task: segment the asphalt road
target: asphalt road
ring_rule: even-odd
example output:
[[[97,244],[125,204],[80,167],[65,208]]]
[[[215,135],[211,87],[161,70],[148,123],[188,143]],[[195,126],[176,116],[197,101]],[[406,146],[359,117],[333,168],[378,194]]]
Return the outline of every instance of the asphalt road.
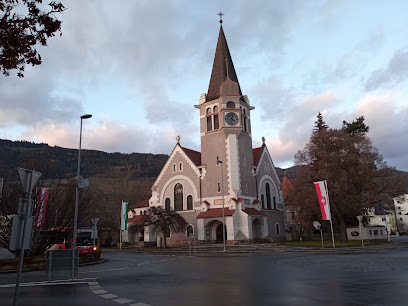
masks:
[[[292,252],[236,254],[214,254],[195,256],[178,256],[144,255],[137,253],[106,252],[102,255],[110,260],[106,263],[80,268],[80,284],[26,286],[21,288],[20,305],[196,305],[383,305],[407,305],[408,297],[408,249],[386,249],[388,250],[352,252],[343,251],[329,252]],[[0,305],[12,305],[14,287],[9,286],[15,282],[15,274],[0,274]],[[37,282],[45,280],[45,271],[23,273],[22,283]]]

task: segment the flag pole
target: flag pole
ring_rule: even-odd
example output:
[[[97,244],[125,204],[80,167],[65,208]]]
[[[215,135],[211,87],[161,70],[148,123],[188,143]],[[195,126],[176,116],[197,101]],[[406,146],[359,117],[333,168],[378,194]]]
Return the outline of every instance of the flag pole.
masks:
[[[325,180],[324,182],[327,194],[327,200],[330,212],[330,222],[332,238],[333,248],[335,248],[335,244],[333,228],[332,222],[331,211],[329,198],[327,185],[327,181]]]

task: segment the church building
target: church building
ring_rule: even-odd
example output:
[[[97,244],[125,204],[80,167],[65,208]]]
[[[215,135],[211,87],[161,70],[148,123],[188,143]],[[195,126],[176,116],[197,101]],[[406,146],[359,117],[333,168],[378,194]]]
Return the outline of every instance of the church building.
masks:
[[[153,185],[151,198],[147,201],[129,211],[129,222],[137,222],[148,207],[160,206],[164,209],[177,211],[189,224],[185,233],[171,233],[167,240],[168,246],[175,242],[186,241],[190,234],[195,234],[199,242],[223,242],[223,224],[225,223],[225,237],[228,244],[240,241],[253,241],[259,239],[267,239],[271,241],[281,240],[285,235],[285,208],[279,179],[264,140],[261,147],[252,148],[251,113],[254,109],[247,96],[242,94],[240,86],[224,33],[221,21],[208,92],[201,94],[198,104],[193,106],[197,109],[197,118],[200,122],[201,153],[182,146],[182,139],[177,137],[175,146],[168,159]],[[145,228],[143,240],[153,242],[157,239],[153,228]]]

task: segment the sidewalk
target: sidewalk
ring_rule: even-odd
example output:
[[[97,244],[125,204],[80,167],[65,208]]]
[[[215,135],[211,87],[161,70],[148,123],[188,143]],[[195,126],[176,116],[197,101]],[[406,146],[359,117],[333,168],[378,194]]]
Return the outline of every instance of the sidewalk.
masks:
[[[201,255],[212,255],[254,253],[273,253],[278,252],[282,253],[303,252],[320,252],[341,253],[345,252],[348,253],[352,252],[354,253],[376,251],[388,249],[393,249],[408,248],[408,243],[397,243],[393,243],[365,246],[365,248],[357,247],[341,247],[333,249],[333,248],[310,247],[294,246],[286,246],[281,244],[267,243],[243,245],[226,245],[226,251],[224,252],[222,244],[214,244],[196,245],[195,249],[195,253]],[[165,248],[158,248],[152,247],[140,248],[134,247],[123,247],[121,251],[117,248],[103,248],[101,252],[125,252],[149,254],[163,254],[170,255],[174,254],[186,255],[190,254],[194,255],[194,246],[189,247]]]

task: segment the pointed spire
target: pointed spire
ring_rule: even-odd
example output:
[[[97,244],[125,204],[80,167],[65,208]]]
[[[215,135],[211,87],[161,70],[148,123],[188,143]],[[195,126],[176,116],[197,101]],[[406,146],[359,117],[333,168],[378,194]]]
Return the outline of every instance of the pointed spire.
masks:
[[[207,102],[218,98],[222,95],[242,96],[242,95],[238,80],[231,57],[223,29],[221,23],[220,29],[214,60],[212,72],[208,91],[207,96]]]

